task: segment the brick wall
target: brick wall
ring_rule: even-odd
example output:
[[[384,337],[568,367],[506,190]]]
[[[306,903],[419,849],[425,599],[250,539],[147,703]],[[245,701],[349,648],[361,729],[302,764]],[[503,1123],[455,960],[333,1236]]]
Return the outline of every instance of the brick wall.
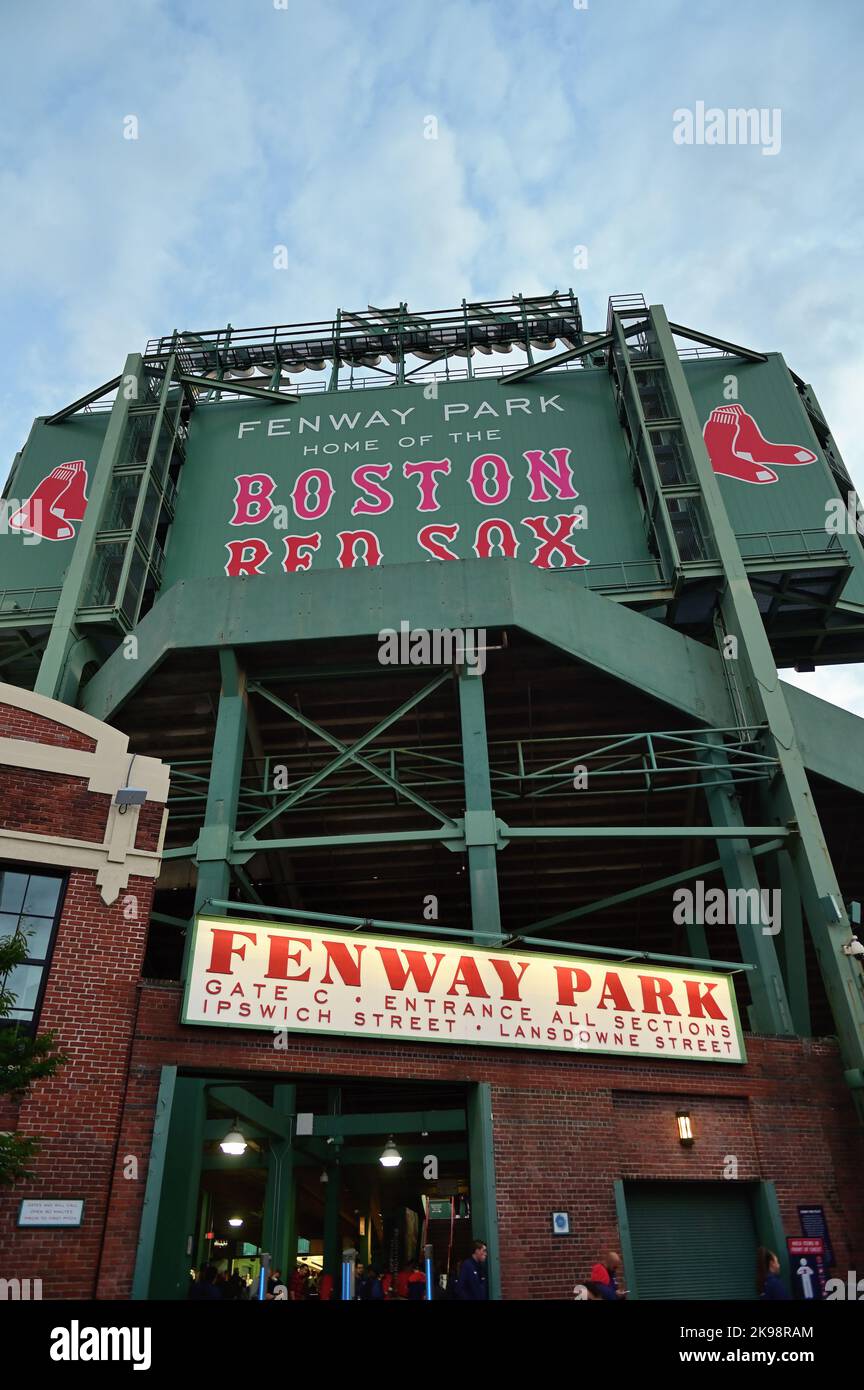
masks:
[[[472,1047],[363,1041],[299,1035],[277,1053],[269,1035],[180,1026],[178,985],[143,983],[99,1294],[103,1297],[128,1297],[161,1067],[172,1064],[213,1074],[321,1075],[459,1082],[488,1081],[492,1088],[503,1291],[506,1298],[563,1298],[606,1250],[619,1244],[612,1183],[614,1179],[721,1179],[730,1154],[738,1159],[740,1180],[774,1180],[787,1233],[798,1233],[797,1203],[824,1205],[839,1268],[864,1268],[864,1203],[859,1176],[864,1147],[832,1040],[781,1040],[749,1036],[746,1066],[636,1060],[628,1064],[606,1058],[535,1052],[527,1055]],[[697,1140],[688,1150],[678,1143],[675,1111],[689,1108]],[[550,1216],[555,1209],[570,1212],[571,1237],[552,1237]],[[122,1178],[123,1154],[137,1157],[139,1177],[135,1182]]]

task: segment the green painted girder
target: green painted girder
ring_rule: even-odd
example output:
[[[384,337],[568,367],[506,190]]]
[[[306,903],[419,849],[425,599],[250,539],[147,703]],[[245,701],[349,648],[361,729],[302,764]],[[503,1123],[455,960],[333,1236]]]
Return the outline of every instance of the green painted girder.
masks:
[[[241,381],[200,377],[186,373],[175,373],[174,379],[185,386],[196,387],[209,393],[214,391],[247,396],[277,405],[298,403],[301,398],[296,394],[272,391]]]
[[[593,916],[609,907],[650,895],[676,885],[707,876],[721,869],[722,861],[718,858],[620,893],[609,896],[582,907],[566,911],[533,923],[527,930],[533,933],[549,930],[555,926],[589,916]],[[783,839],[773,839],[750,849],[754,858],[775,851],[783,846]]]
[[[723,660],[719,653],[599,594],[567,582],[569,576],[503,558],[369,568],[299,572],[290,576],[259,576],[246,581],[225,577],[177,582],[137,625],[138,659],[130,663],[120,650],[112,654],[82,692],[82,708],[108,721],[172,651],[231,646],[238,650],[246,646],[367,636],[375,641],[382,628],[397,628],[408,612],[415,627],[487,628],[518,627],[688,715],[718,728],[736,722],[723,679]]]
[[[400,1134],[412,1132],[422,1133],[459,1132],[465,1130],[467,1126],[465,1110],[460,1109],[450,1110],[438,1110],[340,1115],[314,1115],[312,1137],[332,1137],[353,1135]]]
[[[772,839],[790,836],[793,832],[789,828],[776,825],[744,825],[737,827],[718,825],[686,825],[664,826],[645,824],[626,826],[619,825],[539,826],[520,827],[506,826],[503,833],[507,840],[518,839],[688,839],[697,837],[721,840],[732,838]]]
[[[212,1085],[208,1087],[208,1095],[218,1103],[224,1106],[240,1119],[246,1119],[266,1133],[280,1139],[288,1139],[292,1136],[290,1119],[262,1101],[240,1086],[226,1085]]]
[[[468,1157],[468,1146],[466,1142],[445,1144],[433,1143],[407,1145],[399,1141],[397,1145],[404,1163],[422,1163],[432,1152],[439,1160],[460,1160]],[[380,1143],[374,1147],[361,1146],[341,1147],[339,1154],[339,1166],[343,1168],[354,1166],[379,1164],[382,1147]],[[295,1148],[295,1167],[321,1167],[328,1156],[325,1152],[325,1146],[321,1145],[320,1150],[309,1153]]]
[[[328,732],[258,682],[250,682],[249,688],[262,696],[322,740],[338,750],[338,756],[325,767],[303,781],[301,785],[261,816],[245,833],[253,836],[261,829],[296,804],[321,783],[352,761],[357,763],[377,779],[399,792],[444,826],[455,829],[454,821],[382,769],[360,755],[362,750],[451,678],[449,671],[436,677],[349,746]]]

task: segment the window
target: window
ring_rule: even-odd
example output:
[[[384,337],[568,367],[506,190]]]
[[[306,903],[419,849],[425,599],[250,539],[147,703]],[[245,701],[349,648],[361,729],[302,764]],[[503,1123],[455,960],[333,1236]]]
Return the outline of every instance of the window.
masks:
[[[15,1004],[7,1020],[35,1026],[43,994],[46,975],[62,901],[65,876],[60,874],[32,873],[24,866],[0,870],[0,939],[20,934],[27,938],[27,955],[24,962],[7,973],[3,981],[5,988],[16,996]]]

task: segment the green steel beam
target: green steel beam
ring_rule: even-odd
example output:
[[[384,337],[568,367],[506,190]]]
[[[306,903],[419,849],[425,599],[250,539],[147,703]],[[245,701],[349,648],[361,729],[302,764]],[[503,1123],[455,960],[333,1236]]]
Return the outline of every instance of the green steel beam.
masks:
[[[244,915],[259,911],[270,917],[287,919],[293,922],[297,918],[310,921],[313,926],[319,923],[344,925],[371,930],[392,930],[411,935],[420,933],[439,934],[468,937],[472,935],[470,929],[447,928],[426,922],[422,924],[314,912],[292,908],[281,908],[264,905],[254,907],[231,900],[213,900],[206,906],[230,912],[236,912]]]
[[[472,1237],[486,1242],[488,1253],[489,1298],[493,1300],[501,1300],[500,1244],[499,1240],[491,1088],[489,1082],[479,1082],[469,1086],[467,1107],[469,1146]]]
[[[182,1300],[187,1294],[197,1216],[205,1109],[205,1082],[193,1078],[175,1077],[169,1128],[162,1161],[162,1178],[158,1191],[158,1207],[147,1291],[139,1296],[154,1299]]]
[[[838,1035],[846,1070],[854,1075],[864,1069],[864,997],[860,985],[860,971],[855,961],[843,954],[842,948],[852,932],[812,795],[789,711],[763,623],[702,435],[700,425],[663,307],[653,306],[649,312],[652,330],[662,356],[726,579],[719,603],[726,631],[738,640],[741,685],[756,723],[766,722],[770,732],[769,751],[777,755],[780,765],[769,797],[778,823],[796,825],[797,833],[790,850],[810,931]],[[864,1095],[853,1091],[860,1118],[864,1119]]]
[[[94,389],[64,408],[45,418],[45,425],[52,426],[59,423],[88,405],[100,399],[109,392],[117,388],[122,380],[122,376],[118,376]]]
[[[773,927],[766,931],[759,911],[753,912],[750,894],[755,892],[757,903],[761,904],[761,887],[748,841],[743,835],[739,838],[720,840],[719,851],[727,893],[745,893],[744,920],[736,913],[736,934],[743,959],[757,967],[750,977],[751,1007],[751,1027],[754,1032],[783,1036],[794,1034],[794,1024],[776,951]],[[741,830],[743,819],[736,791],[714,785],[710,774],[717,769],[724,770],[726,766],[725,750],[718,735],[714,748],[705,752],[706,778],[704,784],[704,795],[715,827]],[[735,902],[740,906],[740,896]]]
[[[607,334],[596,338],[592,341],[580,347],[568,350],[498,378],[498,385],[510,385],[530,378],[538,374],[565,364],[569,361],[605,350],[615,342],[615,335]],[[628,327],[624,332],[625,337],[632,336],[644,330],[644,323],[640,321]]]
[[[232,649],[223,649],[219,651],[221,686],[204,821],[195,847],[195,859],[198,867],[194,911],[197,915],[203,903],[215,897],[226,898],[231,880],[231,855],[241,781],[246,730],[247,698],[245,679]],[[190,931],[185,940],[182,979],[186,977],[192,936]]]
[[[697,342],[755,362],[764,362],[768,360],[767,355],[731,343],[703,332],[690,329],[675,323],[669,323],[669,328],[673,335]]]
[[[250,682],[250,690],[257,692],[319,738],[340,751],[335,759],[317,773],[313,775],[248,828],[245,834],[253,836],[283,812],[300,801],[309,792],[348,763],[353,761],[416,804],[443,825],[455,829],[453,820],[372,763],[360,756],[360,752],[452,677],[449,670],[429,682],[349,747],[257,682]]]
[[[78,636],[75,624],[82,600],[97,533],[111,484],[114,466],[124,439],[131,406],[137,402],[137,396],[131,400],[125,390],[119,392],[112,406],[105,435],[96,465],[89,482],[90,490],[87,508],[72,544],[71,557],[34,688],[36,692],[75,705],[77,695],[77,681],[73,690],[66,678],[66,667],[70,649]],[[123,379],[140,383],[142,375],[142,357],[131,353],[126,360]]]
[[[162,1066],[161,1070],[147,1172],[146,1184],[137,1244],[131,1296],[134,1301],[147,1300],[150,1285],[160,1206],[160,1197],[165,1174],[171,1119],[177,1080],[177,1066]]]
[[[380,1134],[419,1132],[457,1132],[466,1129],[466,1116],[462,1109],[450,1110],[355,1114],[346,1115],[338,1114],[316,1115],[313,1119],[313,1137],[360,1136]]]
[[[437,1143],[407,1144],[400,1141],[397,1146],[404,1164],[412,1163],[421,1164],[431,1153],[440,1160],[460,1160],[468,1157],[468,1142],[441,1144]],[[342,1146],[339,1152],[339,1164],[343,1167],[379,1165],[383,1145],[379,1142],[376,1146]],[[317,1151],[296,1150],[295,1163],[296,1167],[319,1167],[326,1166],[327,1155],[322,1145]]]
[[[408,843],[414,842],[433,841],[445,843],[451,848],[460,849],[464,847],[463,831],[457,821],[453,830],[443,827],[437,830],[419,830],[399,832],[360,833],[337,836],[281,837],[262,840],[242,834],[234,836],[233,851],[240,855],[247,855],[262,850],[289,849],[303,849],[336,846],[354,846],[364,844]]]
[[[262,1248],[272,1255],[272,1268],[293,1269],[296,1255],[296,1194],[294,1174],[294,1155],[291,1139],[271,1142],[267,1157],[267,1177],[262,1228]],[[296,1111],[296,1086],[292,1084],[278,1084],[273,1088],[273,1110],[287,1119]]]
[[[483,676],[463,671],[458,678],[458,686],[465,797],[465,831],[473,929],[477,940],[489,943],[500,942],[502,934],[497,868],[498,827],[492,801],[483,684]]]
[[[718,858],[623,892],[609,896],[585,906],[558,914],[533,923],[527,930],[535,934],[565,922],[573,921],[586,916],[592,916],[606,908],[651,895],[664,889],[698,878],[705,877],[721,869],[722,861]],[[751,852],[754,857],[775,851],[782,846],[784,840],[776,839],[753,848]]]
[[[214,1100],[225,1107],[240,1119],[248,1120],[265,1133],[282,1140],[291,1139],[292,1130],[291,1117],[260,1100],[239,1085],[209,1085],[208,1087],[208,1094]]]
[[[781,689],[791,716],[802,758],[807,769],[864,796],[864,718],[823,700],[800,688],[781,681]]]
[[[787,827],[776,825],[750,825],[737,827],[718,825],[664,826],[650,825],[536,826],[522,827],[504,826],[502,832],[505,840],[520,839],[688,839],[699,837],[719,840],[742,838],[785,838],[794,833]]]
[[[650,961],[667,964],[678,964],[691,967],[703,967],[713,970],[739,972],[755,970],[757,966],[738,961],[731,962],[712,959],[707,954],[703,957],[673,955],[616,948],[600,947],[594,944],[567,942],[519,934],[509,939],[506,945],[521,943],[528,945],[537,945],[546,948],[554,947],[556,952],[564,952],[592,957],[611,958],[637,962]]]
[[[552,575],[535,566],[516,564],[504,559],[463,560],[456,564],[392,566],[386,587],[377,568],[358,567],[346,586],[344,571],[303,571],[291,576],[292,604],[286,607],[285,576],[260,576],[253,585],[226,577],[181,581],[171,587],[136,626],[138,660],[126,661],[121,650],[112,654],[83,690],[82,707],[98,718],[110,719],[172,651],[278,644],[307,640],[322,642],[363,635],[373,639],[386,626],[398,630],[409,594],[413,625],[431,630],[439,627],[444,613],[450,627],[467,629],[520,627],[586,663],[711,726],[728,727],[736,721],[724,683],[720,653],[599,594],[566,583],[566,576]],[[643,659],[648,632],[653,650],[650,664]]]
[[[277,405],[297,403],[301,398],[296,394],[276,392],[252,385],[245,381],[205,378],[185,373],[177,373],[174,379],[185,386],[196,387],[208,392],[228,393],[247,396]]]
[[[781,896],[783,929],[778,939],[778,945],[781,951],[784,976],[796,1033],[802,1036],[812,1036],[802,904],[794,867],[788,851],[782,849],[775,858]]]

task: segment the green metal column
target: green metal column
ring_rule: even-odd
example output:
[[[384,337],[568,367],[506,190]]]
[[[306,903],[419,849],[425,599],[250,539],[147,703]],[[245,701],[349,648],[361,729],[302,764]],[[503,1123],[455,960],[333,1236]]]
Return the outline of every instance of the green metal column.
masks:
[[[803,914],[798,880],[789,852],[781,849],[774,857],[782,907],[782,931],[778,939],[782,965],[796,1033],[802,1036],[812,1036],[806,961]]]
[[[77,696],[77,682],[72,671],[66,674],[70,650],[80,638],[75,625],[93,552],[95,539],[125,435],[130,409],[139,400],[143,363],[139,353],[127,356],[122,380],[112,407],[105,436],[95,468],[89,480],[89,495],[85,514],[73,543],[72,554],[48,640],[42,658],[34,689],[38,693],[74,704]],[[125,383],[135,384],[135,394],[124,389]]]
[[[472,1233],[473,1238],[485,1241],[488,1252],[489,1299],[501,1300],[501,1278],[494,1149],[493,1120],[490,1083],[482,1082],[469,1086],[467,1105]]]
[[[228,899],[231,878],[230,859],[239,797],[246,732],[247,710],[246,678],[232,648],[220,650],[221,687],[204,821],[198,837],[195,857],[198,868],[194,910],[197,915],[209,900]],[[187,932],[182,974],[185,980],[192,932]]]
[[[262,1248],[272,1254],[272,1268],[280,1268],[286,1283],[296,1265],[296,1200],[293,1145],[291,1140],[280,1140],[273,1137],[268,1156],[268,1170],[263,1222]],[[296,1087],[292,1084],[274,1085],[273,1108],[286,1116],[293,1116],[296,1112]]]
[[[751,894],[755,891],[757,903],[761,904],[761,887],[748,839],[719,839],[718,850],[727,892],[747,893],[746,899],[736,898],[736,932],[743,961],[758,967],[747,976],[752,999],[750,1024],[753,1031],[767,1034],[794,1035],[794,1025],[775,946],[775,937],[764,929],[759,909],[753,910]],[[708,739],[714,746],[706,752],[704,760],[709,771],[704,782],[706,800],[713,825],[726,827],[743,825],[744,821],[735,787],[721,783],[732,780],[720,735],[708,735]]]
[[[737,637],[742,689],[758,724],[767,723],[769,751],[779,760],[779,773],[769,793],[778,824],[791,824],[798,833],[789,849],[808,923],[838,1034],[848,1082],[853,1088],[860,1117],[864,1118],[864,999],[855,962],[843,954],[842,947],[851,934],[851,927],[820,823],[770,645],[701,432],[701,428],[664,310],[653,305],[648,313],[655,341],[663,361],[726,579],[719,605],[727,633]]]
[[[334,1143],[327,1147],[334,1157],[326,1163],[325,1170],[328,1178],[325,1195],[323,1268],[324,1272],[332,1276],[334,1297],[338,1299],[340,1286],[342,1245],[340,1227],[341,1191],[341,1166],[338,1158],[342,1142],[341,1135],[330,1136]],[[328,1090],[328,1114],[335,1116],[341,1112],[341,1088],[330,1086]]]
[[[189,1274],[195,1255],[194,1242],[199,1191],[206,1105],[204,1080],[180,1077],[175,1074],[167,1132],[164,1127],[165,1115],[161,1112],[160,1151],[151,1153],[151,1165],[156,1157],[152,1193],[148,1173],[148,1189],[141,1234],[133,1297],[155,1299],[185,1299],[188,1290]],[[163,1089],[170,1085],[170,1077],[163,1076]],[[160,1096],[160,1107],[167,1094],[165,1089]]]
[[[476,937],[487,942],[500,942],[502,938],[497,872],[497,826],[492,801],[482,675],[463,672],[458,679],[465,796],[465,827],[473,930]]]

